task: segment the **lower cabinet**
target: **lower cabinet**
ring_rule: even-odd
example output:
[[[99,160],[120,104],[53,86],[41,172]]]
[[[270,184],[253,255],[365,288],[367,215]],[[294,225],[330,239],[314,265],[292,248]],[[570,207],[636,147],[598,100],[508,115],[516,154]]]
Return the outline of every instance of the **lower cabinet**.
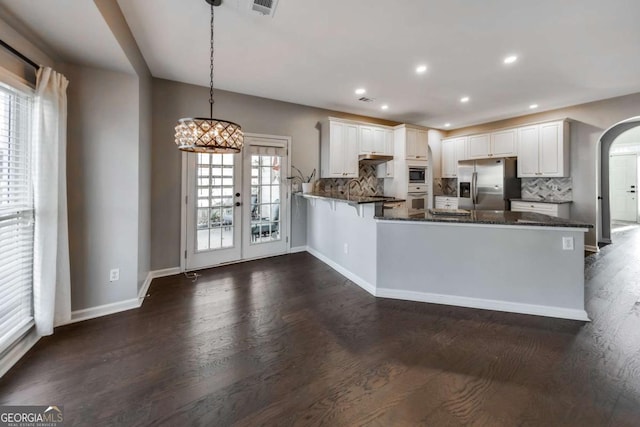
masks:
[[[538,213],[561,218],[570,218],[570,208],[568,203],[557,204],[555,203],[546,203],[522,201],[511,201],[511,211],[520,212],[529,212]]]
[[[458,197],[439,196],[435,196],[435,209],[447,209],[454,210],[458,209]]]

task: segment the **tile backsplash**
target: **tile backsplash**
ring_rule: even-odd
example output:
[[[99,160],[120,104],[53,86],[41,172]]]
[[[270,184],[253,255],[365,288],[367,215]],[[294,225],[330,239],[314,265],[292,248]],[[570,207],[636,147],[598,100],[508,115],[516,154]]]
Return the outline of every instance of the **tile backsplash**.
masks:
[[[458,183],[457,178],[433,178],[433,194],[436,196],[457,196],[457,185]]]
[[[351,194],[355,196],[363,196],[384,195],[384,179],[377,178],[375,165],[361,163],[359,166],[359,174],[358,178],[327,178],[319,179],[315,185],[314,191],[321,192],[346,192],[350,181],[355,180],[355,183],[351,184]]]
[[[547,200],[568,201],[572,201],[572,179],[570,178],[522,178],[521,183],[521,196],[523,199],[536,200]]]

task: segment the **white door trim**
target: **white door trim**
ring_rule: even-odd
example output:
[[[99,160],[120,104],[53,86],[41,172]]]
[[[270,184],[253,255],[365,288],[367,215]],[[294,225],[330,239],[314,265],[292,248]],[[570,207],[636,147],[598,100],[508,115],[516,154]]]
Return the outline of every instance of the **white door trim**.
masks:
[[[185,256],[186,246],[186,234],[187,196],[188,192],[187,185],[187,176],[188,172],[187,153],[181,151],[181,200],[180,198],[181,210],[180,239],[180,252],[179,256],[180,262],[180,272],[186,272],[186,260]],[[287,163],[286,167],[287,177],[291,175],[291,155],[292,137],[267,134],[249,133],[245,133],[245,136],[264,139],[271,139],[286,140],[287,152]],[[288,254],[291,250],[292,210],[291,208],[292,204],[291,182],[287,179],[287,208],[288,224],[286,228],[286,250]],[[236,262],[248,261],[246,259],[241,259]]]

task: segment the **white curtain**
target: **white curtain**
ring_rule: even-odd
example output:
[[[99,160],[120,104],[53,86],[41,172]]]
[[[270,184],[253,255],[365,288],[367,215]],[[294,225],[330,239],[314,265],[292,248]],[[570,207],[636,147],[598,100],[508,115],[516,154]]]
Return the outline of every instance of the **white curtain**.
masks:
[[[66,141],[67,101],[66,90],[69,82],[64,76],[47,67],[38,69],[37,75],[33,123],[34,147],[32,161],[34,185],[35,226],[34,237],[34,316],[37,333],[41,336],[52,334],[54,325],[62,324],[70,319],[71,308],[66,179]]]

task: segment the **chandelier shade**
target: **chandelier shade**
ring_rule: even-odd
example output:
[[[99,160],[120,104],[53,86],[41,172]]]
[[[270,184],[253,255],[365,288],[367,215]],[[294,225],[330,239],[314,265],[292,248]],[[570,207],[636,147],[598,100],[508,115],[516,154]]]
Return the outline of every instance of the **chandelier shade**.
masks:
[[[179,149],[187,152],[210,153],[237,153],[241,151],[244,140],[244,135],[240,125],[233,122],[213,118],[214,90],[213,82],[214,72],[214,7],[221,4],[221,0],[206,0],[210,5],[211,12],[210,17],[210,85],[209,98],[210,114],[209,118],[180,118],[175,128],[175,142]]]
[[[232,122],[210,118],[183,118],[178,120],[178,123],[175,128],[175,142],[180,150],[189,152],[212,153],[238,153],[242,150],[244,136],[240,125]]]

